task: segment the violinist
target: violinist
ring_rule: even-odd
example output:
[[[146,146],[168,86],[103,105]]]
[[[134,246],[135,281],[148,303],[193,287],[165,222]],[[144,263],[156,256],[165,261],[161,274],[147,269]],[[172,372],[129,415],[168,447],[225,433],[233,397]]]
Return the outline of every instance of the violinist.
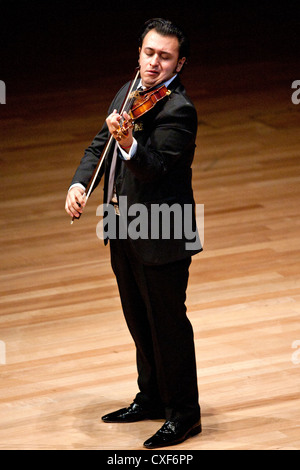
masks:
[[[112,268],[116,277],[125,318],[136,348],[138,382],[138,391],[132,403],[128,406],[103,416],[104,423],[131,423],[151,419],[163,419],[164,423],[158,431],[144,442],[144,446],[149,449],[175,445],[201,432],[201,424],[193,330],[186,313],[186,293],[192,256],[202,251],[201,246],[189,250],[183,233],[181,240],[174,236],[167,239],[162,237],[148,238],[114,237],[109,240]],[[96,186],[104,174],[104,202],[117,208],[121,196],[127,198],[129,208],[134,204],[140,203],[149,208],[155,204],[174,204],[195,206],[193,195],[191,167],[194,155],[197,126],[197,113],[180,80],[180,75],[189,55],[188,40],[182,31],[170,21],[158,18],[145,22],[139,43],[139,66],[140,78],[133,88],[142,90],[141,95],[157,89],[163,85],[169,91],[153,107],[133,123],[129,109],[120,113],[128,88],[128,83],[118,92],[111,104],[106,121],[101,130],[87,149],[73,178],[66,200],[66,211],[73,218],[79,218],[85,207],[87,187],[108,139],[113,138],[113,144],[97,177]],[[116,426],[115,437],[119,433]],[[124,129],[123,122],[128,124]]]

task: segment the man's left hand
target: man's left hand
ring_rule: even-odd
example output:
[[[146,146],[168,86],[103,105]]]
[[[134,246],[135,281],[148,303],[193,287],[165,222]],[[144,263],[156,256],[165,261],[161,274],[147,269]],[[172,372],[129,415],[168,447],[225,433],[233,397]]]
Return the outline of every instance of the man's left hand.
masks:
[[[106,119],[106,121],[109,131],[117,141],[124,150],[128,153],[133,142],[132,130],[131,119],[127,112],[123,112],[122,117],[115,109],[112,114]],[[122,132],[122,128],[120,124],[122,120],[127,124],[126,131],[126,135]]]

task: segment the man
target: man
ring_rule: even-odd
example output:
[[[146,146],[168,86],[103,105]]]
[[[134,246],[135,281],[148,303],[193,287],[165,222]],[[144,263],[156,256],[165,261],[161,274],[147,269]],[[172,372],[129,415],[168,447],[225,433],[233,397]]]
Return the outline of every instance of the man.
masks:
[[[130,406],[103,416],[103,421],[109,423],[131,423],[146,419],[166,419],[165,423],[159,431],[143,444],[147,449],[173,445],[201,432],[201,427],[193,333],[192,327],[186,315],[186,292],[192,255],[202,251],[200,244],[188,245],[185,232],[181,237],[174,236],[176,221],[169,228],[170,236],[148,237],[110,237],[111,261],[118,285],[125,318],[136,347],[139,392]],[[164,203],[169,209],[174,204],[183,209],[193,207],[192,224],[195,229],[194,202],[191,181],[191,166],[194,155],[197,126],[197,116],[195,108],[187,96],[178,76],[188,58],[188,41],[182,32],[171,22],[161,19],[153,19],[146,23],[140,39],[139,58],[141,85],[144,91],[154,90],[164,84],[171,93],[160,101],[137,121],[133,129],[121,133],[120,124],[122,119],[129,120],[129,115],[125,112],[122,117],[118,112],[123,102],[128,86],[122,88],[113,101],[105,124],[86,152],[75,174],[66,201],[66,210],[71,217],[80,217],[85,204],[85,190],[109,135],[115,136],[115,151],[111,150],[105,163],[104,201],[109,206],[113,203],[121,213],[119,220],[128,225],[132,219],[121,211],[121,198],[125,197],[129,209],[136,204],[143,204],[148,210]]]

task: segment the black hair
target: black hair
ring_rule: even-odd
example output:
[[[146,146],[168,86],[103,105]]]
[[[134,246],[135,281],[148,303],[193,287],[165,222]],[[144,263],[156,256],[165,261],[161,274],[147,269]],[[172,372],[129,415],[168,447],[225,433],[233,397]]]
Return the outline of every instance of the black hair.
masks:
[[[190,46],[189,41],[186,35],[181,28],[172,22],[168,20],[160,18],[154,18],[149,20],[145,23],[139,39],[139,47],[141,47],[145,37],[151,29],[155,29],[155,31],[163,36],[174,36],[178,38],[179,44],[179,59],[184,58],[182,57],[188,58],[190,54]]]

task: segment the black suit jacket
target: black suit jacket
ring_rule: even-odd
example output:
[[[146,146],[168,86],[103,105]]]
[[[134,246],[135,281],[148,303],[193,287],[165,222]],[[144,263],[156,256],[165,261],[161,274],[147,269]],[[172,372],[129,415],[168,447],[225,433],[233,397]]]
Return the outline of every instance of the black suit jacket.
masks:
[[[196,135],[198,122],[195,107],[187,96],[185,90],[177,76],[169,86],[171,94],[160,101],[148,112],[136,121],[133,135],[137,142],[137,150],[133,158],[128,161],[118,159],[116,178],[116,185],[118,197],[126,197],[127,208],[135,208],[134,204],[142,204],[147,209],[149,216],[147,223],[148,229],[148,237],[133,239],[129,238],[138,256],[143,263],[156,265],[170,263],[193,255],[202,251],[201,245],[196,227],[195,206],[192,188],[192,172],[191,167],[194,156]],[[87,186],[109,136],[106,122],[86,151],[71,183],[80,183]],[[172,217],[173,210],[169,210],[170,234],[162,233],[158,236],[151,236],[151,230],[153,223],[152,210],[159,208],[176,208],[176,218]],[[96,186],[105,172],[104,191],[104,202],[106,204],[109,174],[113,152],[113,148],[108,155],[105,164],[100,172]],[[127,83],[116,95],[109,109],[108,114],[121,107],[128,87]],[[123,219],[128,228],[135,218],[127,214]],[[177,217],[180,213],[180,207],[182,213],[181,230],[176,230],[180,221]],[[190,237],[193,232],[194,238]]]

